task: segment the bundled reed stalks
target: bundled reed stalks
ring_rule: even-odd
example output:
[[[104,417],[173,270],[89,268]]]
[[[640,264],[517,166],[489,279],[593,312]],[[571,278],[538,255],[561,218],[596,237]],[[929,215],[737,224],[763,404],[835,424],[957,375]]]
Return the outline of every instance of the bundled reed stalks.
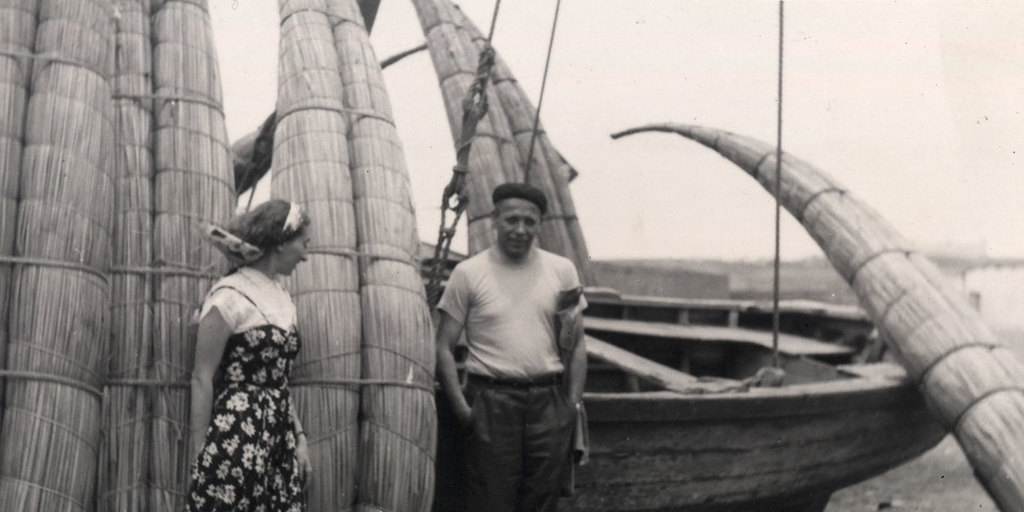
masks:
[[[150,349],[153,332],[152,297],[152,275],[146,271],[152,263],[153,238],[152,215],[152,99],[149,0],[116,0],[114,90],[115,122],[115,237],[111,289],[112,303],[111,312],[112,342],[108,386],[105,390],[103,409],[104,441],[100,464],[99,510],[127,512],[150,510],[147,500],[150,447],[150,391],[127,383],[147,379],[151,356]]]
[[[339,386],[340,381],[356,382],[359,378],[361,324],[358,267],[353,255],[357,248],[356,225],[349,165],[346,116],[343,112],[342,87],[338,58],[324,0],[280,0],[281,31],[277,112],[278,121],[274,137],[272,195],[302,204],[312,218],[309,262],[299,266],[286,284],[296,303],[303,345],[291,374],[292,395],[308,438],[314,472],[306,497],[309,512],[348,510],[354,505],[357,464],[359,395],[357,386]]]
[[[355,0],[336,2],[338,23],[333,30],[339,55],[345,108],[353,110],[348,135],[348,142],[357,227],[362,318],[362,377],[357,511],[398,510],[414,512],[429,510],[432,503],[436,418],[433,389],[434,347],[432,340],[431,321],[417,261],[418,241],[411,189],[401,144],[395,127],[381,69],[370,42]]]
[[[11,294],[7,369],[15,375],[8,381],[4,415],[0,435],[0,501],[6,510],[29,511],[77,510],[90,508],[95,497],[95,474],[100,436],[100,388],[104,383],[109,330],[108,270],[111,263],[114,178],[112,174],[113,114],[110,84],[113,32],[110,1],[41,1],[34,50],[36,54],[25,125],[14,254],[22,260],[14,272]]]
[[[153,405],[152,452],[149,458],[153,493],[149,501],[150,511],[182,511],[187,490],[190,459],[188,381],[193,362],[194,342],[189,326],[192,313],[224,264],[223,259],[200,235],[199,222],[224,222],[231,214],[234,200],[231,158],[221,104],[221,87],[206,0],[153,0],[151,17],[155,132],[154,141],[153,223],[154,327],[151,378],[168,386],[155,389]]]
[[[596,279],[590,266],[589,255],[576,212],[569,186],[569,167],[554,147],[540,123],[536,126],[536,138],[534,134],[534,123],[536,111],[523,89],[501,57],[497,54],[493,81],[496,94],[510,124],[510,129],[516,141],[521,161],[529,170],[524,179],[543,190],[549,200],[549,212],[544,219],[548,234],[540,240],[545,249],[561,254],[574,262],[585,284],[596,284]],[[444,4],[448,4],[457,24],[470,35],[478,50],[483,48],[487,43],[482,33],[462,11],[447,0],[437,0]]]
[[[496,185],[510,181],[521,181],[523,174],[519,155],[499,101],[492,101],[485,117],[480,120],[470,153],[467,180],[469,239],[469,253],[476,253],[493,245],[494,239],[490,216],[493,210],[490,194]],[[458,29],[452,8],[435,0],[413,0],[439,81],[454,141],[458,144],[462,131],[463,102],[475,76],[479,56],[469,34]],[[489,98],[495,98],[493,85],[489,84],[485,90]]]
[[[32,66],[32,60],[26,56],[31,54],[34,47],[38,5],[36,0],[0,0],[0,106],[4,114],[0,119],[0,258],[11,258],[14,251],[18,189],[21,170],[25,116],[28,99],[28,89]],[[7,338],[8,334],[8,309],[12,279],[13,266],[8,262],[0,260],[0,371],[5,368]],[[3,410],[4,380],[0,378],[0,414]]]
[[[919,386],[934,412],[957,438],[985,487],[1003,511],[1024,511],[1024,389],[1020,384],[1024,362],[1003,345],[977,314],[925,258],[914,251],[906,241],[870,207],[853,197],[848,191],[809,164],[783,154],[780,202],[799,220],[824,251],[834,266],[849,282],[885,338]],[[770,191],[775,189],[775,148],[753,139],[718,130],[684,125],[652,125],[615,135],[646,131],[674,132],[708,146],[740,166]]]

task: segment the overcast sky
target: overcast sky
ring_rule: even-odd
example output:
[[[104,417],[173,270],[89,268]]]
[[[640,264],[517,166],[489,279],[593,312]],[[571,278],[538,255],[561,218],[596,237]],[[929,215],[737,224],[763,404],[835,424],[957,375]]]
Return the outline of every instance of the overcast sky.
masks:
[[[874,207],[902,233],[926,247],[949,246],[984,251],[991,256],[1024,257],[1024,17],[1024,2],[792,2],[786,2],[783,149],[820,167]],[[739,169],[710,150],[674,135],[652,134],[611,141],[609,133],[633,126],[663,121],[707,125],[775,142],[778,5],[773,1],[563,0],[541,118],[553,142],[581,174],[571,188],[593,258],[629,257],[759,259],[773,255],[773,205],[771,197]],[[275,106],[277,51],[277,0],[210,0],[223,78],[228,129],[232,141],[254,130]],[[422,239],[436,237],[440,191],[448,179],[455,154],[430,56],[423,52],[384,71],[413,184]],[[534,100],[538,94],[555,0],[503,1],[493,43]],[[383,0],[371,38],[380,59],[424,42],[412,5],[408,0]],[[797,223],[784,214],[782,256],[789,260],[821,253]],[[483,29],[488,25],[495,0],[461,1],[462,8]]]

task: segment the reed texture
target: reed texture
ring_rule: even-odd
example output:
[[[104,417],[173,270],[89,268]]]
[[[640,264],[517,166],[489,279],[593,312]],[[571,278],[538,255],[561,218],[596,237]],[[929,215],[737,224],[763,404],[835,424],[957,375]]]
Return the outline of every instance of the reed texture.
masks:
[[[217,274],[223,273],[225,261],[215,249],[203,240],[198,227],[201,222],[223,223],[230,217],[234,201],[233,170],[221,102],[221,87],[206,0],[153,0],[151,16],[154,109],[153,254],[154,320],[151,379],[168,385],[154,390],[152,437],[149,460],[152,495],[149,500],[150,511],[182,511],[189,481],[190,457],[188,383],[194,358],[194,339],[190,331],[190,318]]]
[[[18,189],[21,171],[25,118],[28,100],[28,90],[33,60],[24,56],[32,53],[35,44],[38,4],[38,0],[0,0],[0,108],[4,114],[0,118],[0,257],[12,257],[14,252]],[[13,264],[0,261],[0,369],[6,368],[6,350],[8,331],[8,308],[12,283]],[[4,380],[0,378],[0,414],[3,410]]]
[[[113,269],[111,275],[111,314],[112,344],[107,387],[104,392],[103,413],[104,440],[99,468],[99,511],[148,512],[149,480],[151,389],[125,383],[131,381],[143,381],[149,377],[150,349],[153,334],[152,277],[147,271],[152,263],[153,238],[152,205],[153,158],[152,153],[152,99],[149,0],[116,0],[114,72],[115,144],[114,172],[116,186],[114,198],[115,216]]]
[[[10,301],[6,368],[22,375],[8,380],[4,413],[0,436],[0,502],[9,511],[55,511],[89,509],[95,500],[95,472],[100,441],[101,388],[105,379],[109,329],[109,297],[108,271],[111,264],[114,184],[113,167],[113,109],[109,79],[112,69],[113,30],[110,1],[72,1],[44,0],[39,5],[34,49],[35,57],[26,117],[18,201],[14,255],[24,259],[14,270]]]
[[[360,296],[362,307],[362,375],[357,511],[398,510],[414,512],[430,510],[433,495],[436,418],[433,390],[434,348],[430,317],[417,259],[419,243],[410,183],[401,144],[395,127],[381,69],[370,42],[355,0],[336,2],[334,37],[340,60],[344,106],[354,112],[350,118],[348,140],[359,253]]]
[[[524,166],[530,158],[528,177],[524,168],[524,179],[543,190],[549,201],[549,210],[545,218],[545,235],[541,239],[542,247],[567,257],[575,263],[584,284],[596,285],[596,278],[590,266],[589,254],[569,188],[569,167],[551,142],[541,122],[536,125],[536,139],[533,134],[536,111],[522,87],[500,55],[496,55],[493,83],[496,95],[504,111]],[[486,38],[458,6],[449,7],[459,28],[468,32],[478,51],[486,45]],[[449,0],[437,0],[449,5]]]
[[[881,332],[918,385],[933,411],[957,438],[981,481],[1003,511],[1024,511],[1024,390],[1018,377],[1024,373],[1024,360],[1006,348],[962,297],[939,275],[938,271],[871,208],[813,166],[783,154],[780,202],[803,224],[841,275],[847,279]],[[675,132],[718,151],[772,191],[775,185],[775,148],[759,141],[720,130],[682,125],[654,125],[623,132],[614,136],[643,131]]]
[[[325,0],[280,0],[281,30],[276,131],[274,135],[272,195],[301,204],[311,216],[309,261],[299,266],[286,284],[296,303],[303,345],[291,375],[292,395],[307,434],[314,472],[306,497],[309,512],[351,510],[356,500],[355,486],[358,463],[358,433],[359,389],[354,383],[359,380],[361,327],[358,267],[354,254],[357,248],[356,226],[347,142],[347,115],[343,113],[342,86],[338,57]]]
[[[494,244],[491,216],[493,209],[490,194],[494,187],[507,181],[522,181],[522,168],[518,152],[499,101],[491,101],[487,115],[479,121],[470,152],[466,190],[469,200],[467,211],[468,225],[469,253],[474,254]],[[434,0],[413,0],[439,81],[454,142],[458,144],[462,131],[463,102],[475,76],[479,56],[469,34],[459,29],[455,21],[455,14],[450,6]],[[493,84],[488,84],[485,91],[489,98],[495,98]]]

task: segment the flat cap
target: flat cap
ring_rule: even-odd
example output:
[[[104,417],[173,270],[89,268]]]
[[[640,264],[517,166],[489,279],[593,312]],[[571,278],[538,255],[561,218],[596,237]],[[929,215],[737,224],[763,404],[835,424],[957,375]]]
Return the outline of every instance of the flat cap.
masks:
[[[539,209],[541,214],[546,214],[547,206],[547,200],[543,192],[538,188],[525,183],[504,183],[494,188],[492,195],[492,201],[495,205],[504,199],[517,198],[526,200],[536,205]]]

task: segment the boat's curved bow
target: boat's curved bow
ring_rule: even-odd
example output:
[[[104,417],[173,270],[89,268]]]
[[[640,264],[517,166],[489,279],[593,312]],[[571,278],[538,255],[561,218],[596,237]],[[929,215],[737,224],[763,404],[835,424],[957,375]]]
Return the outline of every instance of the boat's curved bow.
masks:
[[[779,200],[817,242],[838,272],[847,280],[936,413],[950,431],[955,434],[983,483],[1004,511],[1024,511],[1024,387],[1018,377],[1024,374],[1024,361],[1007,349],[959,294],[939,274],[935,268],[873,210],[830,177],[804,161],[783,153],[780,171]],[[722,130],[692,125],[664,123],[637,127],[614,134],[613,138],[644,132],[667,132],[682,135],[717,151],[760,182],[770,192],[775,190],[776,148],[759,140]]]

